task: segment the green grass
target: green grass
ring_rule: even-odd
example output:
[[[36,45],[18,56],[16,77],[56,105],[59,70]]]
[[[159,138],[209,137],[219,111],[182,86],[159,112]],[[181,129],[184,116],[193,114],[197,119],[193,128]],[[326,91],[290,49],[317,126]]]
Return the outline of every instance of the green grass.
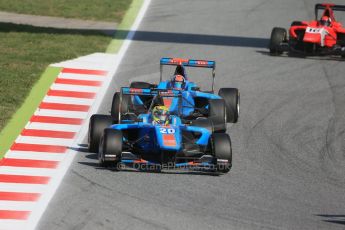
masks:
[[[0,0],[0,10],[3,11],[13,12],[25,14],[51,16],[82,19],[120,22],[122,18],[129,6],[131,2],[131,0],[70,0],[4,0]]]
[[[122,43],[124,36],[122,33],[117,33],[114,38],[110,37],[99,32],[82,30],[46,28],[0,22],[0,71],[1,71],[0,84],[0,160],[23,128],[35,110],[59,71],[59,68],[51,67],[46,68],[50,64],[74,58],[96,52],[104,52],[107,48],[107,52],[114,53]],[[130,26],[133,22],[143,0],[112,0],[120,3],[127,4],[128,11],[126,12],[124,20],[118,25],[121,30],[128,30]],[[76,13],[73,17],[92,19],[93,16],[98,14],[99,20],[107,20],[110,14],[106,14],[101,10],[93,11],[93,15],[91,18],[85,13],[81,12],[81,16]],[[8,3],[7,6],[14,6],[12,9],[21,4],[25,6],[28,2],[15,0]],[[30,4],[35,4],[40,1],[33,0]],[[82,6],[75,11],[82,11]],[[0,6],[5,4],[0,0]],[[22,13],[30,13],[27,11],[22,11]],[[104,9],[104,6],[97,6]],[[42,75],[45,68],[47,70]],[[79,4],[85,4],[85,1]],[[120,20],[121,16],[116,18]],[[122,11],[118,9],[117,12]]]
[[[30,94],[26,98],[23,104],[16,112],[11,118],[9,122],[1,132],[0,135],[0,159],[5,152],[9,149],[16,138],[20,133],[23,128],[27,123],[32,115],[35,111],[46,94],[46,92],[49,87],[54,81],[62,68],[56,67],[48,67],[39,80],[33,87],[30,91]]]
[[[112,38],[98,33],[72,30],[66,30],[39,28],[30,26],[17,25],[4,23],[0,23],[0,71],[1,75],[0,80],[0,131],[12,115],[23,102],[33,86],[38,80],[42,73],[49,64],[96,52],[104,52]]]
[[[61,68],[51,67],[46,68],[49,64],[62,61],[95,52],[104,52],[107,47],[107,52],[115,53],[121,45],[125,36],[125,32],[117,33],[114,38],[105,35],[98,32],[93,31],[45,28],[23,25],[18,25],[0,22],[0,66],[1,75],[0,80],[0,160],[4,155],[30,118],[58,73]],[[136,16],[144,0],[120,0],[117,2],[132,2],[122,21],[119,25],[120,30],[128,31]],[[41,75],[44,69],[47,70]],[[2,4],[2,0],[0,0],[0,5]]]

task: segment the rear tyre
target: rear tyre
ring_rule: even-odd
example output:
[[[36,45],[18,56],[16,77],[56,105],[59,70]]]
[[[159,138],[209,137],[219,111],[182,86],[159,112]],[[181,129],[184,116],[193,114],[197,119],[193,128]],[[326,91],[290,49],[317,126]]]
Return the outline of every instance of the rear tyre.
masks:
[[[210,100],[209,101],[209,111],[208,118],[212,121],[213,125],[213,131],[223,133],[221,132],[226,132],[226,108],[225,101],[222,99],[212,99]]]
[[[132,111],[134,112],[138,115],[142,113],[146,113],[148,112],[148,108],[150,105],[152,101],[152,96],[142,95],[141,95],[137,97],[139,97],[143,104],[144,105],[133,105],[136,111]],[[152,84],[147,82],[143,82],[135,81],[130,84],[130,88],[144,89],[145,88],[156,88],[157,86],[156,84]]]
[[[342,49],[344,49],[344,51],[342,51],[341,58],[345,59],[343,58],[345,58],[345,46],[344,46],[343,45]],[[345,39],[344,40],[344,45],[345,45]]]
[[[217,133],[212,135],[212,147],[214,155],[217,159],[218,160],[222,160],[225,161],[221,163],[218,161],[217,164],[217,171],[224,173],[225,173],[229,172],[232,166],[232,153],[231,140],[228,134],[221,133]]]
[[[100,166],[105,167],[114,167],[118,166],[121,160],[122,146],[122,140],[123,136],[121,131],[108,128],[109,129],[105,129],[103,134],[99,148],[99,151],[98,158]]]
[[[298,26],[305,25],[300,21],[293,21],[291,24],[291,26]]]
[[[145,82],[135,82],[137,81],[133,82],[130,84],[130,88],[140,88],[138,89],[147,88],[151,88],[153,85],[151,83]]]
[[[238,121],[240,106],[240,94],[238,89],[236,88],[221,88],[218,93],[218,95],[222,97],[224,99],[226,107],[226,122],[231,123],[235,123]]]
[[[91,116],[89,123],[89,130],[88,134],[89,152],[93,152],[98,153],[99,146],[100,140],[104,130],[105,129],[112,125],[112,120],[113,120],[111,116],[107,115],[106,115],[95,114]]]
[[[269,46],[270,53],[274,55],[279,55],[283,53],[282,49],[281,48],[281,43],[286,42],[287,40],[287,33],[286,29],[282,28],[274,27],[271,33],[271,34]]]
[[[122,114],[129,112],[130,98],[131,100],[130,95],[124,95],[119,92],[116,92],[113,97],[111,109],[111,116],[116,124],[119,123]]]

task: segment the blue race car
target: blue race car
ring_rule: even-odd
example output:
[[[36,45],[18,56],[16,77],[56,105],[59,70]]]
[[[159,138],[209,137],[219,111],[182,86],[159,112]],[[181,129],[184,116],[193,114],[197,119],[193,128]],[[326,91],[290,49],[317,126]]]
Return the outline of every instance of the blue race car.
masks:
[[[163,97],[179,98],[183,97],[181,91],[175,90],[139,89],[125,87],[121,89],[120,98],[128,95],[133,97],[138,96],[153,96],[147,112],[138,115],[128,112],[120,116],[114,125],[113,116],[95,114],[90,118],[88,139],[90,152],[98,152],[99,163],[103,166],[115,166],[122,164],[153,166],[161,168],[191,167],[206,168],[225,173],[230,170],[232,163],[232,154],[231,141],[229,135],[225,133],[212,133],[212,123],[207,119],[198,119],[188,123],[182,120],[178,115],[171,114],[167,107],[158,103]]]
[[[226,123],[235,123],[238,121],[239,113],[239,104],[240,98],[238,89],[234,88],[221,88],[218,93],[218,95],[214,93],[215,68],[216,64],[214,61],[181,59],[177,58],[162,58],[160,61],[160,80],[159,84],[153,84],[146,82],[132,82],[129,88],[138,89],[152,89],[179,90],[182,94],[182,111],[179,115],[185,120],[194,120],[201,117],[208,117],[212,116],[212,119],[216,132],[226,132]],[[201,91],[199,87],[193,82],[189,81],[184,67],[191,67],[212,68],[212,87],[211,91]],[[128,111],[121,111],[124,112],[128,112],[129,111],[138,114],[145,112],[146,113],[153,97],[145,95],[138,95],[133,98],[125,97],[121,99],[127,106]],[[172,114],[178,114],[179,106],[178,98],[163,97],[162,103],[167,107]],[[117,120],[120,112],[119,109],[120,93],[115,93],[113,99],[111,113],[115,120]],[[170,65],[176,66],[175,72],[172,79],[163,81],[163,66]]]

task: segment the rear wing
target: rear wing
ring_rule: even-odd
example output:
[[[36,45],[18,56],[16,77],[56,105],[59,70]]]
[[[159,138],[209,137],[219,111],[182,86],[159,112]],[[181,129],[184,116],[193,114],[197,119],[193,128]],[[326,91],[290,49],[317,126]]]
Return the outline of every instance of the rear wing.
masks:
[[[121,90],[121,94],[120,98],[121,98],[120,106],[122,105],[122,101],[123,95],[140,96],[152,96],[152,100],[150,97],[149,100],[150,105],[147,111],[151,111],[152,108],[157,105],[161,105],[165,104],[164,100],[168,98],[166,97],[171,97],[178,98],[178,107],[179,105],[178,114],[179,116],[181,111],[182,105],[181,101],[182,99],[182,91],[178,90],[163,89],[149,88],[141,88],[143,89],[138,88],[122,87]]]
[[[158,95],[164,97],[177,97],[183,94],[182,93],[180,90],[169,89],[165,89],[147,88],[138,88],[122,87],[121,89],[121,93],[125,95],[136,95],[140,96],[141,95],[152,96],[156,96]]]
[[[165,65],[179,66],[188,67],[192,67],[211,68],[212,70],[212,93],[214,90],[214,85],[215,73],[216,63],[215,61],[207,60],[188,59],[178,58],[170,58],[164,57],[160,59],[160,82],[162,82],[163,75],[162,77],[163,67]]]
[[[315,20],[318,20],[318,14],[319,10],[325,10],[324,15],[321,16],[330,16],[333,21],[334,19],[333,11],[345,11],[345,5],[337,5],[330,3],[323,3],[321,4],[316,4],[315,7]]]
[[[199,67],[210,68],[214,68],[215,70],[216,63],[215,61],[205,60],[195,60],[191,59],[173,58],[161,58],[160,63],[162,65],[173,65],[177,66],[179,65],[191,67]]]

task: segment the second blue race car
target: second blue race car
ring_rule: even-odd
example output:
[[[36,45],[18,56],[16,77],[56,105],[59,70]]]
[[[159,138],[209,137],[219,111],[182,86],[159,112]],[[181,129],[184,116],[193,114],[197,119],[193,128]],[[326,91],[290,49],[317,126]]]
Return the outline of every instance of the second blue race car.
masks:
[[[212,117],[216,133],[217,132],[226,132],[226,123],[237,123],[239,116],[239,110],[240,96],[238,88],[220,88],[218,95],[214,93],[215,68],[216,64],[214,61],[202,60],[195,60],[175,58],[162,58],[160,61],[160,80],[159,84],[154,84],[146,82],[132,82],[129,87],[133,90],[150,89],[180,90],[182,95],[182,110],[180,114],[181,117],[186,120],[194,120],[201,117]],[[153,99],[152,95],[138,95],[134,97],[125,96],[121,98],[121,102],[126,104],[123,111],[119,111],[120,93],[118,92],[114,94],[111,111],[114,120],[118,120],[119,114],[129,112],[140,114],[148,111],[148,107]],[[193,82],[188,79],[185,68],[186,67],[212,68],[212,89],[208,91],[203,91]],[[169,110],[172,114],[176,114],[179,109],[179,105],[178,98],[163,97],[162,102]],[[165,65],[176,66],[175,72],[173,76],[170,80],[163,80],[163,66],[167,66]]]

